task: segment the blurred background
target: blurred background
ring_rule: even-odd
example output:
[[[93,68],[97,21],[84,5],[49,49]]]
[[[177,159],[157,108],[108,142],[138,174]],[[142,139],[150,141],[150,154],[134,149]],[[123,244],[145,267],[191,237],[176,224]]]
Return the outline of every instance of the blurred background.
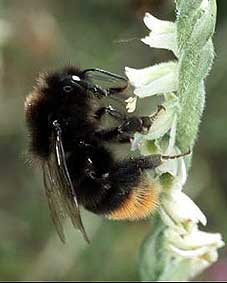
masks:
[[[140,42],[139,38],[144,37],[148,32],[142,21],[145,12],[148,11],[162,19],[174,20],[175,9],[174,0],[70,0],[66,1],[56,0],[0,0],[0,162],[0,280],[109,280],[138,280],[138,250],[145,236],[152,228],[148,220],[135,223],[123,223],[111,222],[83,211],[83,218],[92,242],[89,247],[82,241],[80,235],[67,224],[68,245],[62,245],[57,237],[50,218],[43,188],[41,172],[32,168],[27,164],[25,154],[27,141],[23,108],[24,99],[31,89],[37,74],[41,71],[51,70],[69,63],[80,64],[83,68],[96,67],[123,74],[125,66],[140,68],[170,59],[172,55],[166,51],[151,49]],[[221,232],[226,240],[227,236],[227,226],[225,222],[227,217],[227,90],[227,12],[227,1],[218,0],[218,19],[215,37],[216,55],[214,66],[207,81],[207,101],[198,141],[195,149],[192,168],[186,189],[208,217],[207,231]],[[199,280],[227,280],[227,248],[220,250],[220,260],[201,276]]]

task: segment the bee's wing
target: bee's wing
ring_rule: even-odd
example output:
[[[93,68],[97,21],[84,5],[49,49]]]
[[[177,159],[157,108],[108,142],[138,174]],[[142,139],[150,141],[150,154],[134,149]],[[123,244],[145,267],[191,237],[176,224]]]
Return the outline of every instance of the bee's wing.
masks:
[[[85,240],[89,242],[88,238],[81,219],[79,206],[78,204],[76,195],[72,183],[66,163],[64,149],[62,143],[61,138],[57,137],[55,144],[55,154],[52,155],[50,161],[45,165],[44,172],[44,181],[46,192],[47,197],[52,219],[61,240],[65,243],[65,238],[63,225],[64,219],[68,216],[71,220],[74,227],[80,230]]]
[[[96,86],[100,87],[100,89],[102,89],[107,92],[106,93],[105,95],[111,95],[123,92],[128,86],[128,80],[124,77],[118,75],[101,69],[93,68],[95,69],[88,69],[82,72],[86,75],[86,76],[90,82]]]
[[[62,206],[61,196],[58,184],[56,178],[53,173],[53,168],[50,162],[44,164],[43,169],[43,173],[44,185],[47,199],[50,211],[50,213],[51,217],[56,229],[59,236],[59,237],[64,244],[65,242],[65,237],[63,225],[65,218],[65,214],[64,210]]]

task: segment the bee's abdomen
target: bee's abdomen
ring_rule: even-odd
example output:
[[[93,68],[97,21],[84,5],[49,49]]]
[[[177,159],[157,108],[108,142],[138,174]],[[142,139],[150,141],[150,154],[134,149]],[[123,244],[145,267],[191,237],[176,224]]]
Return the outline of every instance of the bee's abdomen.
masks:
[[[128,160],[123,160],[115,165],[110,172],[106,180],[97,184],[94,192],[95,186],[92,186],[93,197],[91,198],[89,203],[85,203],[85,207],[95,213],[105,215],[107,218],[117,220],[133,220],[145,218],[153,212],[156,208],[158,206],[160,189],[159,184],[150,180],[146,174],[142,172],[135,162]]]
[[[159,189],[156,184],[152,183],[144,177],[135,187],[131,187],[130,191],[125,198],[121,200],[118,207],[111,210],[105,215],[108,218],[114,220],[130,220],[130,221],[142,219],[147,217],[153,212],[154,212],[158,205],[159,201]]]

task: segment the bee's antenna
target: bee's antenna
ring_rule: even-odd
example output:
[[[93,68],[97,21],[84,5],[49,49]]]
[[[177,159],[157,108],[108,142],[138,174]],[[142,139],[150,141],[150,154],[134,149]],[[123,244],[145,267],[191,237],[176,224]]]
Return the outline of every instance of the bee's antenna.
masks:
[[[161,158],[165,160],[174,159],[175,159],[186,156],[186,155],[190,155],[192,151],[191,150],[190,148],[187,152],[181,154],[170,156],[162,155]]]

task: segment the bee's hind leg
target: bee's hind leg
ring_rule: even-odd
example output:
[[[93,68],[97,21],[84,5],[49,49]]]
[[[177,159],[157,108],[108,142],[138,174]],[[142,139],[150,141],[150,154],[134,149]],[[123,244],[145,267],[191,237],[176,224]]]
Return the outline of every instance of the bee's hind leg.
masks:
[[[127,159],[118,162],[101,178],[94,180],[97,185],[97,192],[92,199],[92,203],[85,205],[87,209],[92,211],[97,214],[104,214],[107,218],[115,220],[131,220],[142,219],[150,215],[156,208],[159,202],[159,195],[161,191],[160,184],[150,178],[145,174],[144,170],[153,170],[162,164],[163,160],[178,158],[182,157],[190,153],[190,151],[183,154],[171,156],[159,155],[161,154],[140,157]],[[92,187],[92,193],[94,190],[94,184]],[[97,200],[94,206],[94,199]]]

